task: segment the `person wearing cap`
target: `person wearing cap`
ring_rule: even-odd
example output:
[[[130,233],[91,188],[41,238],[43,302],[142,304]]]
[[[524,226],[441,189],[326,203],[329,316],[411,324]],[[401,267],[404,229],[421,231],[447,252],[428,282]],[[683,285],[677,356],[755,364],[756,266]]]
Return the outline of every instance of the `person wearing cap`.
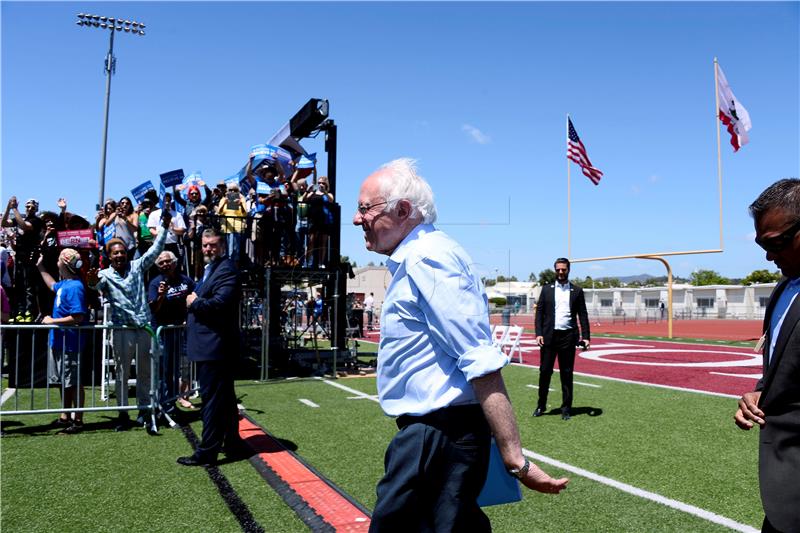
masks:
[[[161,222],[161,229],[152,247],[140,258],[129,262],[125,245],[120,239],[113,239],[106,244],[106,251],[112,265],[100,271],[96,268],[90,269],[87,275],[87,283],[90,289],[102,291],[109,303],[111,312],[106,322],[112,326],[126,326],[134,329],[114,329],[113,334],[113,351],[117,370],[115,386],[118,406],[128,406],[128,392],[127,379],[132,355],[136,357],[137,380],[136,388],[138,404],[140,408],[137,424],[144,425],[147,414],[145,406],[150,403],[150,372],[151,316],[143,274],[153,266],[159,254],[164,248],[172,216],[169,210],[165,210]],[[130,428],[130,421],[126,410],[121,409],[116,429],[120,432]]]
[[[227,191],[224,197],[221,199],[217,209],[218,214],[222,217],[222,228],[226,236],[228,257],[238,266],[240,257],[241,244],[246,224],[246,218],[247,214],[245,197],[240,193],[240,189],[238,183],[230,183],[227,187]]]
[[[38,258],[43,221],[36,215],[39,205],[36,199],[26,200],[24,217],[19,211],[17,198],[13,195],[9,200],[2,221],[2,227],[15,227],[17,231],[16,243],[14,247],[15,253],[14,286],[16,294],[12,298],[12,320],[18,323],[30,323],[38,316],[39,312],[37,298],[40,285],[40,279],[37,273],[36,263]]]
[[[83,413],[79,411],[74,413],[74,419],[70,417],[69,407],[82,408],[84,404],[84,391],[80,381],[80,355],[85,339],[81,331],[71,327],[87,324],[88,310],[84,285],[79,277],[82,261],[79,253],[71,248],[65,248],[59,254],[57,264],[60,281],[56,282],[46,269],[43,257],[38,258],[37,266],[43,282],[55,295],[52,314],[43,317],[42,324],[60,326],[50,331],[49,340],[51,359],[48,366],[50,384],[61,383],[62,405],[66,410],[53,422],[54,426],[64,428],[63,433],[77,433],[83,428]]]

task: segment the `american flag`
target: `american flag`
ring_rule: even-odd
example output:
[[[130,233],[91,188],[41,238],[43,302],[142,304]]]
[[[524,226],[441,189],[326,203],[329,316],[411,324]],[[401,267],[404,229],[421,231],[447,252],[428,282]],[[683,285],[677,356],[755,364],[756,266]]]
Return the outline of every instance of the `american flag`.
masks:
[[[598,185],[603,174],[600,170],[592,166],[587,154],[586,150],[577,133],[570,119],[568,117],[568,141],[567,158],[574,162],[580,166],[584,175],[590,179],[596,185]]]

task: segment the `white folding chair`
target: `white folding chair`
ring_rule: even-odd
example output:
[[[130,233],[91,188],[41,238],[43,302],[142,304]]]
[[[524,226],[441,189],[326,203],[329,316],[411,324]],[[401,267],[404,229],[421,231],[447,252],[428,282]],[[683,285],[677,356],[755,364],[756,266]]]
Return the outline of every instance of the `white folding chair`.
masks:
[[[506,338],[508,334],[508,330],[509,326],[501,325],[495,325],[491,327],[492,343],[495,346],[502,349]]]
[[[523,331],[523,326],[509,326],[503,343],[502,348],[508,357],[510,362],[513,358],[515,351],[518,355],[518,362],[522,363],[522,352],[520,342]]]

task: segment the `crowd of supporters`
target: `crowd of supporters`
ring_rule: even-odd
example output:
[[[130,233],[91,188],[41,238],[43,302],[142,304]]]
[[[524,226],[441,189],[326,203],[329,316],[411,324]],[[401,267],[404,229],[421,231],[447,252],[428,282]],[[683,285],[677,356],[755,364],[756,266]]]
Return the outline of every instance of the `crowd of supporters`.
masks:
[[[177,271],[195,281],[203,275],[203,262],[200,241],[204,229],[212,226],[225,234],[228,255],[244,270],[272,267],[299,267],[322,269],[328,267],[330,238],[335,220],[334,199],[325,176],[316,177],[316,169],[293,169],[288,177],[282,166],[272,159],[266,158],[260,161],[251,159],[241,183],[221,181],[212,187],[199,180],[167,190],[161,197],[152,188],[138,202],[125,195],[117,200],[109,198],[91,220],[68,211],[67,199],[61,198],[53,210],[41,210],[37,199],[28,199],[22,208],[15,196],[10,198],[3,214],[0,238],[0,263],[2,267],[2,293],[4,322],[21,323],[37,323],[52,310],[54,294],[46,289],[37,267],[40,257],[45,270],[58,280],[57,258],[65,244],[59,233],[69,230],[82,230],[90,237],[68,243],[82,256],[82,280],[90,268],[103,268],[110,265],[107,249],[110,243],[122,243],[130,261],[143,256],[152,245],[159,231],[163,211],[168,210],[172,217],[164,247],[177,259]],[[99,306],[97,295],[92,293],[88,307],[96,310]],[[145,283],[160,273],[155,266],[146,273]]]

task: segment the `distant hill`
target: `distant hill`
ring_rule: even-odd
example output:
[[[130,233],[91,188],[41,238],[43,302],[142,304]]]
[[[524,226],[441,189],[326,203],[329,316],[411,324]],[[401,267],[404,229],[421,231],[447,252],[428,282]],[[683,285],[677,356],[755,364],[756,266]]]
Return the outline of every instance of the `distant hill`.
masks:
[[[659,277],[660,276],[655,276],[647,274],[638,274],[640,275],[622,276],[617,278],[620,282],[628,284],[634,282],[644,282],[654,278]]]

